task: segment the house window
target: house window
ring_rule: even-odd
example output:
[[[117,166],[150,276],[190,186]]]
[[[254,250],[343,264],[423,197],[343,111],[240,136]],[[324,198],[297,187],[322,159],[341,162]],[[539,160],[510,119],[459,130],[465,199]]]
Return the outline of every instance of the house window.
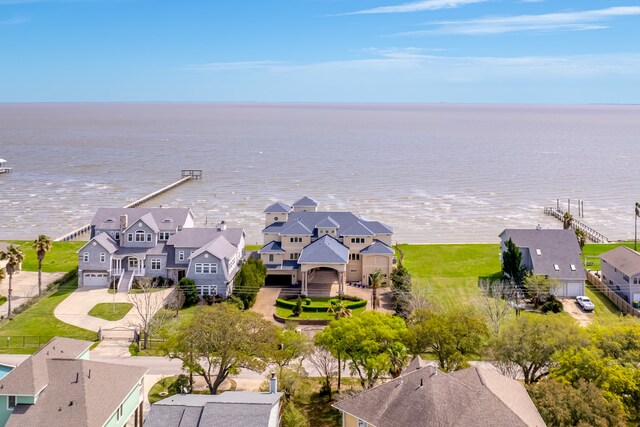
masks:
[[[351,243],[364,243],[365,241],[365,239],[363,238],[359,238],[360,237],[356,238],[351,238]]]
[[[120,239],[120,233],[121,232],[117,231],[115,232],[114,233],[114,239],[119,241]]]
[[[138,266],[138,259],[134,257],[130,257],[129,259],[128,257],[128,264],[129,268],[137,268]]]
[[[554,269],[555,271],[559,271],[560,269],[559,265],[558,264],[554,264]]]
[[[203,296],[216,295],[217,293],[217,286],[215,285],[204,285],[200,287],[200,295]]]
[[[361,260],[360,259],[360,254],[352,253],[353,254],[349,254],[349,259],[353,261]]]
[[[151,233],[147,233],[146,236],[146,240],[147,242],[151,242],[152,240],[152,235]]]
[[[121,420],[119,419],[123,417],[123,405],[120,405],[118,409],[117,408],[116,416],[116,420]]]
[[[16,396],[8,396],[7,403],[7,408],[8,410],[12,410],[15,408],[16,404]]]
[[[184,261],[185,257],[185,255],[184,251],[179,251],[178,254],[178,260],[180,261]]]
[[[368,423],[362,420],[358,420],[358,427],[368,427]]]
[[[627,282],[628,284],[629,282],[629,276],[625,275],[623,275],[623,280]]]
[[[169,239],[170,235],[170,233],[168,232],[160,232],[159,235],[159,240],[162,241],[167,241]]]
[[[269,262],[274,262],[274,256],[273,254],[269,254],[269,258],[268,256]]]
[[[151,270],[160,270],[161,268],[161,260],[159,259],[152,259],[151,262]]]
[[[217,274],[217,264],[203,263],[196,263],[195,266],[195,273],[198,274]]]
[[[83,255],[83,262],[87,263],[88,261],[89,263],[89,252],[84,252]]]
[[[297,260],[299,258],[300,254],[298,253],[292,253],[291,252],[289,260],[290,259],[291,260]]]
[[[302,238],[300,237],[291,237],[290,240],[291,243],[300,243],[302,242]]]
[[[145,240],[145,232],[142,230],[137,230],[135,233],[135,241],[138,242],[144,242]]]
[[[634,278],[633,282],[634,284],[638,284],[638,278],[636,278],[638,277]]]
[[[127,241],[130,242],[134,241],[133,240],[133,235],[132,233],[128,233],[127,237]]]
[[[106,261],[106,254],[103,252],[101,252],[100,255],[100,262],[103,263]]]

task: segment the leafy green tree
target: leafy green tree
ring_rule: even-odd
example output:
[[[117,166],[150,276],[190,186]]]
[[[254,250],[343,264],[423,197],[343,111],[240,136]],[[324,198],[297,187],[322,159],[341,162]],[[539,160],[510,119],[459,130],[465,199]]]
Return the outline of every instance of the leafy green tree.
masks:
[[[542,302],[543,297],[547,296],[553,293],[560,285],[559,280],[542,275],[529,274],[524,277],[523,284],[528,294],[533,299],[535,307],[538,307]]]
[[[1,268],[0,269],[0,283],[2,283],[6,277],[7,274],[6,273],[5,269]]]
[[[626,426],[622,409],[617,402],[608,401],[600,390],[594,384],[580,379],[575,388],[570,385],[551,379],[546,379],[527,387],[531,398],[548,427],[566,427],[570,426],[591,427],[622,427]]]
[[[233,294],[239,297],[243,302],[245,306],[245,309],[249,309],[255,302],[259,289],[264,285],[266,276],[266,267],[260,259],[249,257],[242,265],[234,279],[234,285]]]
[[[535,383],[548,373],[549,369],[554,366],[554,354],[558,351],[562,351],[584,342],[584,338],[580,329],[573,320],[561,315],[527,315],[513,320],[502,327],[499,334],[494,340],[492,347],[492,356],[496,361],[507,365],[512,364],[518,366],[526,384]]]
[[[370,388],[374,386],[380,376],[390,371],[391,367],[389,348],[398,344],[403,345],[407,332],[405,322],[400,318],[374,311],[368,311],[358,316],[343,318],[333,321],[321,332],[316,335],[316,343],[323,345],[337,355],[344,354],[350,363],[349,367],[353,375],[357,375],[363,388]]]
[[[400,261],[400,264],[395,268],[391,274],[392,290],[392,301],[396,315],[406,319],[411,314],[412,308],[411,300],[412,294],[411,276],[408,271]]]
[[[296,331],[295,328],[289,327],[285,329],[278,328],[276,331],[276,340],[277,344],[274,348],[270,361],[281,369],[291,364],[294,360],[306,357],[312,351],[312,344],[309,338],[304,334]]]
[[[230,295],[226,300],[225,302],[229,304],[233,305],[242,310],[244,310],[244,303],[240,298],[235,295]]]
[[[181,279],[178,283],[177,287],[183,292],[184,296],[184,306],[187,307],[192,306],[198,303],[200,299],[200,297],[195,281],[192,279],[186,277]]]
[[[546,301],[541,308],[542,313],[546,313],[551,312],[555,314],[563,312],[564,310],[562,302],[555,297],[556,296],[552,294],[548,296]]]
[[[452,371],[468,367],[468,357],[481,354],[489,335],[489,329],[482,314],[470,307],[461,307],[450,311],[416,310],[410,320],[409,331],[409,337],[410,347],[413,354],[418,354],[426,352],[432,352],[436,354],[440,368],[446,371]]]
[[[165,340],[162,349],[169,358],[181,360],[185,369],[203,377],[211,393],[216,395],[220,385],[231,374],[238,374],[242,368],[258,371],[265,369],[277,343],[276,326],[256,313],[248,311],[242,311],[230,304],[217,304],[210,306],[203,306],[198,308],[191,319],[186,319],[176,330],[165,329],[163,333]]]
[[[369,284],[372,290],[372,308],[375,310],[380,308],[380,300],[378,290],[382,287],[386,285],[385,277],[381,270],[377,270],[370,274],[369,279]]]
[[[293,315],[297,317],[300,316],[303,310],[302,305],[303,301],[300,295],[298,295],[295,306],[293,307],[292,311]]]
[[[526,270],[522,263],[522,254],[511,238],[505,243],[506,249],[502,254],[502,270],[504,274],[508,276],[513,283],[517,286],[521,286]]]
[[[389,374],[394,378],[399,377],[402,372],[407,365],[409,358],[409,353],[407,347],[403,344],[399,342],[395,342],[388,345],[387,352],[389,356],[389,365],[390,363]]]
[[[8,306],[8,311],[7,318],[11,320],[12,314],[11,302],[12,290],[12,278],[14,273],[18,271],[24,259],[24,253],[19,249],[13,245],[10,245],[5,252],[0,252],[0,260],[6,261],[5,269],[6,273],[9,277],[8,290],[7,300]]]
[[[304,414],[297,408],[293,402],[289,401],[285,406],[282,414],[281,421],[281,427],[307,427],[310,425]]]
[[[46,254],[50,251],[52,247],[52,243],[51,238],[45,235],[39,235],[37,239],[33,243],[33,247],[36,251],[38,262],[38,286],[39,296],[43,295],[42,294],[42,282],[41,278],[42,270],[42,264]]]

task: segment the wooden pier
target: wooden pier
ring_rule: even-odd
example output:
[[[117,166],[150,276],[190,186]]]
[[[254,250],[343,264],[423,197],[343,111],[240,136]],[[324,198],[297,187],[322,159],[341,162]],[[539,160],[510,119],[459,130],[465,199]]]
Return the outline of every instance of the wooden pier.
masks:
[[[592,228],[584,223],[576,219],[573,219],[570,226],[573,230],[578,229],[583,231],[589,240],[596,243],[608,243],[609,241],[607,237]],[[553,216],[562,222],[565,212],[557,207],[549,206],[544,208],[545,215]]]
[[[202,170],[182,170],[182,178],[179,180],[156,191],[152,192],[137,200],[122,207],[124,208],[136,208],[165,193],[189,181],[202,179]],[[54,241],[67,241],[72,240],[92,230],[90,224],[85,224],[55,239]]]

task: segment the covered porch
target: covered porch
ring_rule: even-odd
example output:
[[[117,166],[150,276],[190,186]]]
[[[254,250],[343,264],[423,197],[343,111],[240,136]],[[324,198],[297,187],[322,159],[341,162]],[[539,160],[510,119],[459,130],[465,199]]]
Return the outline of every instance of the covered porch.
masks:
[[[321,265],[306,264],[301,266],[300,270],[301,278],[301,294],[309,296],[329,296],[335,294],[336,289],[338,295],[343,295],[346,282],[346,264],[333,264]]]

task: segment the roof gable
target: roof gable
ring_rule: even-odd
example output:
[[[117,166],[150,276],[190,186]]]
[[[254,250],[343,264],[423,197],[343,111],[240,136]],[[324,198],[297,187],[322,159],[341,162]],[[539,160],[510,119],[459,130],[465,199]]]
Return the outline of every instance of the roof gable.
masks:
[[[326,264],[342,264],[348,262],[349,251],[347,247],[329,235],[325,235],[311,244],[306,246],[302,251],[298,261],[299,264],[308,263],[317,264],[315,263]]]
[[[266,209],[265,207],[264,213],[289,213],[292,209],[292,207],[281,202],[275,202],[267,207]]]
[[[629,276],[633,276],[640,273],[640,253],[633,250],[625,246],[620,246],[602,254],[600,258],[608,264],[620,271]]]
[[[306,196],[304,196],[293,204],[293,207],[316,207],[320,204],[316,201]]]
[[[156,224],[160,231],[171,231],[183,227],[187,224],[189,219],[193,220],[193,214],[190,209],[186,208],[99,208],[91,221],[91,226],[98,230],[120,230],[120,215],[128,215],[128,222],[135,218],[139,219],[147,214],[151,214]]]
[[[280,242],[272,241],[271,241],[258,250],[259,255],[260,254],[282,254],[286,252],[282,249]]]
[[[77,252],[79,253],[86,247],[93,242],[95,242],[105,249],[108,253],[112,254],[118,251],[119,247],[115,240],[112,239],[106,232],[102,232],[96,236],[80,248]]]
[[[395,255],[394,249],[379,240],[375,240],[373,244],[366,247],[360,252],[361,254],[378,255]]]
[[[331,216],[327,216],[319,221],[315,226],[315,228],[337,228],[339,225],[336,221],[331,218]]]

